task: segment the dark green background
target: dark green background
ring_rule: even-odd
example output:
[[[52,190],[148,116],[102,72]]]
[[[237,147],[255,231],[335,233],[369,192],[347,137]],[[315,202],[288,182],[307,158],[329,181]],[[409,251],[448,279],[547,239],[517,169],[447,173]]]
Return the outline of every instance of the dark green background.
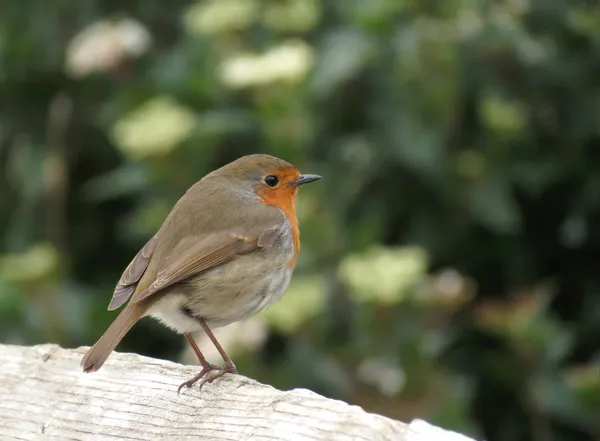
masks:
[[[303,248],[292,286],[284,300],[255,320],[219,333],[242,373],[281,388],[304,387],[404,421],[416,417],[490,441],[600,440],[600,7],[593,1],[539,0],[217,0],[192,3],[181,1],[6,1],[0,9],[0,341],[26,345],[53,341],[67,347],[92,344],[116,315],[105,310],[120,272],[160,224],[178,197],[205,173],[244,154],[262,152],[279,156],[325,179],[300,191],[299,204]],[[193,363],[183,339],[150,320],[141,321],[118,349]],[[116,36],[128,18],[137,21],[123,40]],[[144,37],[144,28],[151,40],[146,50],[130,53]],[[95,31],[95,43],[75,35]]]

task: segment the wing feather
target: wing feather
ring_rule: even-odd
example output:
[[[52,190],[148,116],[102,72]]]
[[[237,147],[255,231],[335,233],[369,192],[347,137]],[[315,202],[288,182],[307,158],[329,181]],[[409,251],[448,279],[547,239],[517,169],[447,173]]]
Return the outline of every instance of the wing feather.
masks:
[[[117,284],[107,310],[113,310],[118,308],[126,302],[136,290],[137,284],[145,272],[148,266],[157,243],[157,234],[145,244],[126,268]]]
[[[156,280],[146,289],[134,295],[132,302],[139,302],[165,288],[208,270],[228,262],[242,255],[250,253],[259,249],[273,244],[282,225],[269,225],[244,231],[239,229],[214,233],[204,238],[194,237],[188,237],[182,240],[174,249],[167,261],[170,261],[164,269],[158,272]]]

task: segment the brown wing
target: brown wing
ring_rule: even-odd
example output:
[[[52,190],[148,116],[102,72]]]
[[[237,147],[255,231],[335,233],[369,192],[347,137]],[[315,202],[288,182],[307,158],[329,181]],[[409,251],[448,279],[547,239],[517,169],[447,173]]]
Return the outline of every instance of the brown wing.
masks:
[[[132,301],[136,303],[169,286],[234,259],[238,257],[274,243],[281,225],[272,225],[267,227],[256,228],[244,231],[240,230],[226,231],[209,235],[205,238],[189,237],[184,239],[174,248],[167,261],[165,269],[159,271],[156,280],[146,289],[134,295]]]
[[[113,310],[118,308],[126,302],[135,291],[137,284],[147,268],[154,250],[158,241],[155,234],[142,248],[130,263],[123,273],[114,291],[113,296],[108,306],[108,310]]]

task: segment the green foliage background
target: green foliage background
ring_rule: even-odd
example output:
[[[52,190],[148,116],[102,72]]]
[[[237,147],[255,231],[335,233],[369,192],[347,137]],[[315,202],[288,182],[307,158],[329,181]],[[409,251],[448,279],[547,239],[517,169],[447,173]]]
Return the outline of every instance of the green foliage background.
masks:
[[[490,441],[600,440],[600,8],[595,1],[493,0],[256,0],[23,2],[7,0],[0,10],[0,341],[16,344],[55,342],[68,347],[92,344],[116,315],[105,310],[121,271],[154,231],[187,187],[211,170],[242,155],[259,152],[280,156],[326,179],[301,191],[299,204],[303,249],[292,287],[281,302],[256,319],[222,334],[242,373],[281,388],[304,387],[404,421],[416,417]],[[118,350],[191,362],[182,338],[145,319],[125,339]]]

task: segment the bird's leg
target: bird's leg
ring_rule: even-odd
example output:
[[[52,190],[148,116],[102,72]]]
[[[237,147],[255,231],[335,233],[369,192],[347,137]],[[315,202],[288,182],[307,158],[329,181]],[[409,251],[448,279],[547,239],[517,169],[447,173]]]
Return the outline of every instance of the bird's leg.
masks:
[[[189,333],[185,333],[184,335],[198,358],[203,369],[194,377],[181,384],[178,389],[178,394],[182,387],[190,387],[200,380],[199,390],[201,389],[205,383],[211,383],[218,378],[222,376],[226,373],[231,373],[236,374],[238,373],[235,365],[218,341],[206,323],[204,319],[198,319],[199,322],[207,335],[213,343],[226,364],[225,368],[210,364],[206,359]],[[210,375],[206,375],[212,371],[219,371]]]
[[[199,360],[202,366],[202,370],[197,375],[181,384],[178,389],[178,395],[183,386],[189,388],[208,373],[214,370],[223,371],[220,367],[209,363],[201,352],[191,335],[189,333],[185,333],[184,336],[192,348],[194,352]],[[206,381],[211,382],[215,379],[206,379],[201,382],[200,389]]]
[[[206,323],[204,319],[199,319],[199,322],[202,327],[207,335],[213,343],[225,362],[226,366],[223,372],[219,376],[223,375],[225,373],[231,373],[236,374],[238,373],[235,365],[231,359],[222,347]]]

